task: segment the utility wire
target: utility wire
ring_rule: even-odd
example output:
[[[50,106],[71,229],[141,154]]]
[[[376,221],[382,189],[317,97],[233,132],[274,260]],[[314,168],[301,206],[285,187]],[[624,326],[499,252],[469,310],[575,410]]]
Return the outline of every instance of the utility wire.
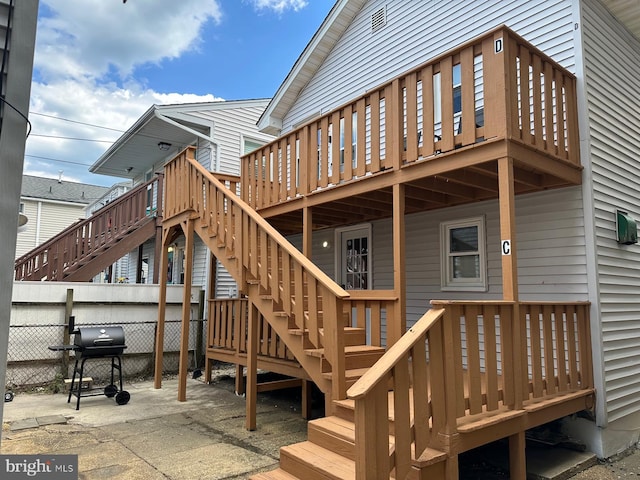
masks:
[[[112,140],[100,140],[85,138],[72,137],[52,135],[40,134],[31,134],[32,137],[37,137],[50,138],[68,140],[84,141],[100,143],[111,143],[115,142]]]
[[[30,114],[35,115],[46,117],[58,120],[64,121],[81,125],[109,130],[121,133],[125,132],[125,130],[117,129],[88,123],[69,119],[53,115],[46,114],[35,112],[30,112]]]

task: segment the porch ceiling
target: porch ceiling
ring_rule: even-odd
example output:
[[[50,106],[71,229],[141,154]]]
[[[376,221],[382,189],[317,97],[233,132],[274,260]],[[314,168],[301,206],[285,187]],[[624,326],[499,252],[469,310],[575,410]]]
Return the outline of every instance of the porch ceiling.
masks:
[[[490,160],[482,163],[420,176],[415,174],[408,180],[403,179],[405,172],[389,170],[362,179],[353,183],[325,189],[304,197],[299,197],[259,212],[284,235],[301,233],[303,223],[302,208],[311,206],[313,230],[360,223],[391,217],[393,210],[393,184],[405,185],[405,213],[408,214],[479,202],[498,198],[498,160]],[[543,170],[545,163],[528,157],[526,161],[514,160],[514,188],[516,195],[570,186],[579,184],[579,174],[568,179],[561,171]]]

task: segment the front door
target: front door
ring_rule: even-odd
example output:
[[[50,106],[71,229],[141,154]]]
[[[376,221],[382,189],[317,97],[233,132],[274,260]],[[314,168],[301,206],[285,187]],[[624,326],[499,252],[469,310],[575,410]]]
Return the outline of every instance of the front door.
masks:
[[[365,225],[346,229],[342,229],[337,232],[340,248],[338,267],[339,276],[338,280],[342,287],[347,290],[364,290],[372,288],[371,281],[371,257],[370,253],[371,243],[371,230],[370,225]]]

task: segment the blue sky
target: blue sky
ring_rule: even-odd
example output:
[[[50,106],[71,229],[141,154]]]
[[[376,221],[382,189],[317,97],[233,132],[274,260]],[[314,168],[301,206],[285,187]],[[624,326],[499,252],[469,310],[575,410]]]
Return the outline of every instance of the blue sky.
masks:
[[[24,173],[106,186],[122,180],[88,173],[88,168],[112,142],[152,105],[204,101],[267,98],[273,95],[333,5],[334,0],[129,0],[125,4],[120,0],[40,0],[40,5],[30,109],[32,132],[27,141]]]

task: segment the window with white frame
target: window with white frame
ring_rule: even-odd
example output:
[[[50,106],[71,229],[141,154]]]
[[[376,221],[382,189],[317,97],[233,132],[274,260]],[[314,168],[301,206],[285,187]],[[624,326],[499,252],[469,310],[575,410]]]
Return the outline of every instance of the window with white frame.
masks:
[[[441,222],[441,243],[442,247],[441,270],[441,285],[443,290],[478,291],[486,291],[487,287],[486,258],[485,220],[483,216],[462,220]]]

